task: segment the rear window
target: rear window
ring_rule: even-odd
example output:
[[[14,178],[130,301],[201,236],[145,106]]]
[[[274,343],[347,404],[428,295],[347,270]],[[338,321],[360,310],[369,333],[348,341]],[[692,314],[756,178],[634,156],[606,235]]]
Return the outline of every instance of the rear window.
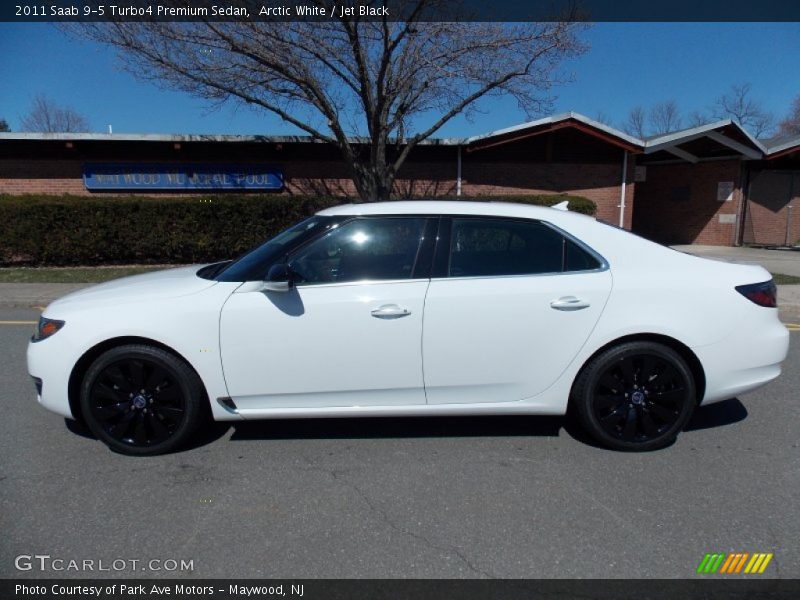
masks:
[[[448,277],[494,276],[556,273],[591,270],[602,266],[598,259],[579,245],[556,230],[540,222],[490,218],[454,218],[452,222],[450,254]]]

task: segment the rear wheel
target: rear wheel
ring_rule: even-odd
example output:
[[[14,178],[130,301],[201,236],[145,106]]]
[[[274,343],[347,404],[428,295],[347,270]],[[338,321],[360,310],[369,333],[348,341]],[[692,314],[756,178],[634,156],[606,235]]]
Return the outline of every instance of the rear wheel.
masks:
[[[653,342],[630,342],[607,350],[596,357],[584,368],[574,385],[572,401],[581,423],[591,436],[604,445],[614,449],[640,451],[657,449],[671,444],[690,418],[696,404],[696,389],[691,371],[681,356],[669,347]]]
[[[96,436],[114,450],[125,454],[144,456],[171,452],[184,444],[204,420],[206,400],[202,383],[196,373],[183,360],[157,347],[142,345],[127,345],[111,349],[96,359],[87,372],[82,384],[80,400],[82,412],[88,426]]]

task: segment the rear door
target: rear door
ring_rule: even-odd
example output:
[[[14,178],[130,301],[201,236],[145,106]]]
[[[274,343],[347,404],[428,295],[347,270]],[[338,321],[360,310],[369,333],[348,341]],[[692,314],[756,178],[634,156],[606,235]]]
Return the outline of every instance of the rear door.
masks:
[[[600,256],[552,226],[533,220],[465,216],[443,219],[432,280],[426,297],[423,336],[423,353],[426,396],[429,404],[456,403],[510,402],[538,395],[557,380],[586,341],[604,308],[612,286],[611,274]]]

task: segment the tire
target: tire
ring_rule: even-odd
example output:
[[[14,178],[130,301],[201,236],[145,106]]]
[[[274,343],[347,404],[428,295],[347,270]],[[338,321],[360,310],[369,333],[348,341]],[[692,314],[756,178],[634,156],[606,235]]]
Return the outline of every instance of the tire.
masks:
[[[609,448],[626,451],[648,451],[671,445],[690,418],[697,403],[695,382],[690,369],[681,356],[669,347],[655,342],[627,342],[602,352],[586,365],[575,381],[571,401],[576,414],[582,426],[596,441]]]
[[[203,384],[196,373],[186,362],[161,348],[145,345],[125,345],[108,350],[96,359],[85,374],[81,387],[80,406],[87,425],[94,435],[116,452],[134,456],[150,456],[172,452],[184,445],[206,419],[209,409]]]

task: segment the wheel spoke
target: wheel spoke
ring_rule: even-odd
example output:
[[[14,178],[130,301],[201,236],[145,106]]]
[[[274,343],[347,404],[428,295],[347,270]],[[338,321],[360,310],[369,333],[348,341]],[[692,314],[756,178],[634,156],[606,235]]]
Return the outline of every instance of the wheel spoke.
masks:
[[[140,389],[145,389],[144,363],[139,360],[132,360],[128,363],[132,382],[134,386]]]
[[[615,393],[620,393],[624,388],[624,383],[615,377],[613,375],[609,370],[599,379],[598,387],[602,387]]]
[[[595,397],[597,403],[597,407],[602,411],[609,408],[615,408],[623,402],[624,402],[624,397],[620,394],[602,394],[598,393]]]
[[[119,364],[115,364],[106,369],[103,373],[103,376],[119,389],[124,392],[129,392],[133,391],[131,383],[124,373],[123,373]]]
[[[157,399],[160,403],[174,404],[177,402],[182,402],[182,393],[179,387],[170,383],[170,384],[158,391],[156,395]]]
[[[619,364],[621,371],[622,371],[624,383],[629,386],[636,383],[635,377],[635,373],[633,361],[632,357],[626,357],[621,360]]]
[[[96,396],[100,396],[115,402],[127,401],[129,396],[120,390],[108,385],[102,381],[98,381],[94,390]]]
[[[145,381],[145,389],[154,389],[159,387],[167,381],[168,373],[159,365],[153,363]]]
[[[631,443],[645,443],[666,435],[679,419],[687,403],[693,401],[689,394],[690,384],[680,366],[658,352],[643,352],[639,354],[624,354],[614,362],[606,363],[606,368],[597,379],[593,390],[592,409],[596,425],[612,437]]]
[[[641,420],[642,427],[643,433],[649,437],[653,437],[658,434],[658,430],[652,417],[650,413],[646,410],[642,410],[639,415]]]
[[[160,441],[161,439],[165,439],[173,432],[162,421],[156,413],[148,413],[149,422],[153,435],[154,441]]]
[[[173,407],[156,405],[153,409],[156,414],[162,418],[163,422],[171,427],[175,426],[180,423],[184,413],[183,409]]]
[[[115,361],[99,372],[90,389],[90,414],[109,436],[127,445],[141,447],[151,446],[169,439],[180,427],[186,417],[186,399],[181,383],[175,380],[168,366],[158,361],[136,356]]]
[[[629,408],[627,411],[626,419],[621,433],[623,438],[627,439],[631,439],[635,435],[636,431],[637,417],[637,412],[635,408]]]
[[[628,411],[628,407],[622,404],[621,404],[605,416],[600,417],[601,421],[610,425],[616,427],[622,419],[626,416]]]
[[[121,401],[113,404],[97,405],[95,407],[95,411],[100,419],[106,421],[124,415],[126,411],[130,408],[130,402],[126,401]]]
[[[658,376],[658,362],[655,356],[649,355],[645,355],[642,359],[642,365],[640,373],[639,382],[640,384],[645,385],[655,380]]]
[[[656,416],[660,420],[666,424],[670,424],[676,420],[678,415],[678,411],[672,411],[658,404],[653,403],[648,407],[650,412]]]
[[[136,417],[133,422],[132,433],[134,442],[139,445],[146,445],[148,440],[144,422],[145,415],[141,412],[138,412]]]
[[[679,384],[683,383],[683,379],[675,368],[669,364],[664,364],[664,367],[660,374],[658,381],[658,386],[667,386],[675,383]]]
[[[662,405],[667,404],[674,405],[682,403],[686,395],[686,391],[682,388],[665,391],[656,392],[651,399],[654,404]]]
[[[131,422],[135,417],[137,413],[134,411],[129,411],[123,415],[123,417],[107,429],[108,433],[119,439],[123,438],[127,432]]]

